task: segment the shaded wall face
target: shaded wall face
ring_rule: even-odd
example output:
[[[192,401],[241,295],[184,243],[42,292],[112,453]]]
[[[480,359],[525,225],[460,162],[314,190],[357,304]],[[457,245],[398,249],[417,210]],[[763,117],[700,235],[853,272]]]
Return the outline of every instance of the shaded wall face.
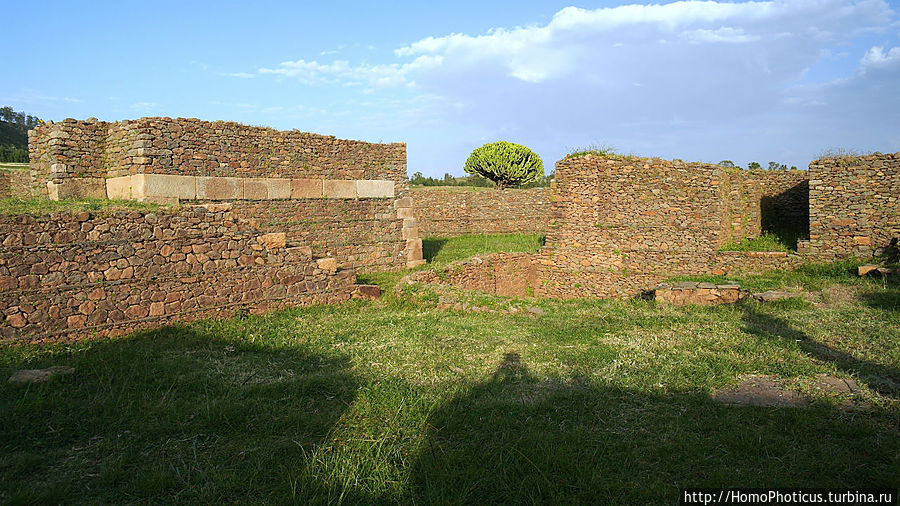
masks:
[[[409,189],[415,203],[415,211],[421,237],[432,236],[447,237],[471,234],[524,233],[529,234],[546,232],[550,219],[550,192],[548,188],[519,189],[508,189],[504,190],[456,187],[416,187]]]
[[[817,160],[810,164],[810,239],[800,243],[800,252],[829,257],[841,257],[845,256],[868,257],[890,244],[891,239],[900,238],[900,152],[892,154],[879,154],[857,157],[830,158]]]
[[[746,239],[758,237],[765,232],[773,233],[787,243],[795,245],[797,238],[808,238],[809,228],[808,208],[809,204],[808,189],[809,171],[793,170],[785,171],[744,170],[727,169],[722,171],[722,180],[720,186],[723,213],[722,217],[721,246],[730,243],[738,243]]]

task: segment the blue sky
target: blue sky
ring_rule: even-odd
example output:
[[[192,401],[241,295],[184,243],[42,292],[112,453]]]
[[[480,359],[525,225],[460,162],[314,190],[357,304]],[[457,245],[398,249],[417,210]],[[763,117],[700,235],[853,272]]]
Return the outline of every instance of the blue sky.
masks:
[[[804,167],[822,150],[837,148],[889,152],[900,151],[900,5],[882,0],[798,0],[763,2],[564,2],[546,1],[488,2],[42,2],[39,9],[25,1],[8,4],[3,11],[11,20],[0,34],[6,72],[0,83],[0,103],[45,119],[97,117],[109,121],[147,116],[194,117],[300,130],[376,142],[407,142],[409,172],[463,175],[462,166],[471,149],[499,139],[524,144],[540,153],[548,169],[569,150],[593,144],[611,146],[623,153],[707,161],[730,159],[738,163],[778,161]]]

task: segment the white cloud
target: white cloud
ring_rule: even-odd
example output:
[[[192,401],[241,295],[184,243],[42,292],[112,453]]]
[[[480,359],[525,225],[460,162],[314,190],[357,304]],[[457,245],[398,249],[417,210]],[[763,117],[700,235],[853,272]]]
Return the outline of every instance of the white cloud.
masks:
[[[900,65],[900,47],[894,47],[885,52],[883,46],[875,46],[868,50],[861,60],[860,64],[863,69],[872,68],[885,68],[894,65]]]

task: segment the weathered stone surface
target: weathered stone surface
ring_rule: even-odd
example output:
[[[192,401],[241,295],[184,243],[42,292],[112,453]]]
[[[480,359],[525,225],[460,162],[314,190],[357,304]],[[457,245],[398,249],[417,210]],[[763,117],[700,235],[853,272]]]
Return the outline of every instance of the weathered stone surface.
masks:
[[[99,178],[67,178],[58,183],[48,182],[48,186],[49,196],[51,200],[59,200],[71,198],[91,198],[102,199],[107,197],[105,179]]]
[[[106,179],[106,198],[117,200],[128,200],[132,198],[131,187],[131,176],[121,176]]]
[[[414,207],[414,199],[408,196],[395,200],[394,205],[394,209],[405,208],[410,208]],[[413,193],[417,193],[418,190],[414,190]]]
[[[373,300],[379,298],[381,294],[381,288],[377,285],[357,285],[356,289],[353,295],[354,298],[357,298]]]
[[[346,180],[330,180],[326,179],[323,183],[324,195],[329,198],[357,198],[356,187],[356,181]]]
[[[324,197],[323,179],[291,179],[291,198],[297,199],[306,198],[320,198]]]
[[[269,233],[258,237],[257,240],[262,246],[268,249],[283,248],[286,246],[286,234],[282,232],[280,233]]]
[[[55,377],[71,374],[75,372],[74,368],[66,366],[53,366],[45,369],[26,369],[15,371],[8,379],[8,383],[43,383]]]
[[[292,189],[291,180],[282,178],[267,178],[266,182],[267,186],[267,199],[291,199]]]
[[[358,198],[393,198],[395,194],[395,186],[393,181],[379,180],[356,180],[356,190]]]
[[[808,405],[808,400],[799,393],[782,387],[773,377],[761,375],[754,375],[747,378],[737,385],[717,391],[712,397],[714,401],[725,404],[770,407],[804,407]]]
[[[433,236],[448,237],[473,234],[523,233],[527,234],[544,233],[550,228],[550,188],[517,189],[497,190],[490,188],[425,187],[412,187],[408,198],[394,208],[415,207],[415,215],[419,222],[423,236]]]
[[[337,269],[337,260],[334,258],[321,258],[316,261],[319,268],[328,272],[334,273]]]
[[[243,198],[240,182],[238,178],[228,177],[207,177],[201,176],[197,178],[197,198],[203,200],[231,200]]]
[[[414,209],[410,208],[397,208],[397,218],[404,219],[415,218]]]
[[[249,200],[264,200],[268,199],[269,191],[268,185],[265,178],[241,178],[242,190],[242,198]]]
[[[795,293],[780,291],[767,291],[765,292],[757,293],[753,294],[753,298],[759,301],[764,302],[769,302],[789,298],[795,297],[799,297],[800,295]]]
[[[678,305],[712,305],[736,303],[744,298],[746,294],[742,291],[739,285],[733,284],[722,284],[687,282],[681,282],[673,285],[665,284],[659,284],[652,294],[659,303]]]
[[[181,199],[190,200],[195,199],[197,194],[197,181],[195,176],[188,176],[157,174],[138,174],[131,176],[132,197],[138,200],[146,201],[151,200]]]

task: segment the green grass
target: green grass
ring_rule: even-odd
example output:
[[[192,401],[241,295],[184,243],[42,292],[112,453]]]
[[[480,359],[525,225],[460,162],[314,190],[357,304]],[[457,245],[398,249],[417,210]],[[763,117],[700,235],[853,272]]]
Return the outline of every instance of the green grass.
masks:
[[[29,168],[29,164],[25,163],[1,162],[0,163],[0,170],[12,171],[15,170],[26,170]]]
[[[447,238],[430,237],[423,239],[423,257],[431,264],[435,266],[441,266],[479,254],[483,254],[499,252],[537,252],[544,243],[544,236],[540,234],[525,235],[515,234],[498,234],[496,235],[471,235],[447,239]]]
[[[832,297],[823,304],[792,300],[777,303],[675,308],[644,301],[537,301],[544,316],[437,311],[387,295],[378,301],[357,301],[139,332],[124,338],[67,344],[0,346],[0,379],[19,368],[70,365],[76,373],[32,386],[0,384],[0,503],[405,503],[578,502],[632,504],[678,503],[678,489],[691,486],[826,487],[897,486],[900,461],[900,286],[850,276],[847,265],[817,267],[759,278],[771,283],[799,284]],[[748,374],[769,374],[814,397],[809,409],[722,406],[710,400],[710,393]],[[436,264],[469,255],[479,244],[492,249],[535,249],[541,241],[536,237],[447,239],[431,258]],[[864,391],[855,398],[861,409],[841,410],[840,399],[809,390],[814,377],[823,373],[858,380]]]
[[[724,244],[720,247],[720,251],[781,251],[786,252],[796,250],[796,239],[793,248],[780,237],[771,233],[763,233],[760,237],[748,238],[738,242],[732,242]]]
[[[139,210],[144,211],[161,209],[169,206],[126,200],[86,199],[66,199],[58,201],[54,201],[47,199],[27,199],[8,198],[0,200],[0,214],[13,215],[25,214],[34,215],[42,215],[57,212],[75,212],[86,211],[111,212],[119,210]]]

